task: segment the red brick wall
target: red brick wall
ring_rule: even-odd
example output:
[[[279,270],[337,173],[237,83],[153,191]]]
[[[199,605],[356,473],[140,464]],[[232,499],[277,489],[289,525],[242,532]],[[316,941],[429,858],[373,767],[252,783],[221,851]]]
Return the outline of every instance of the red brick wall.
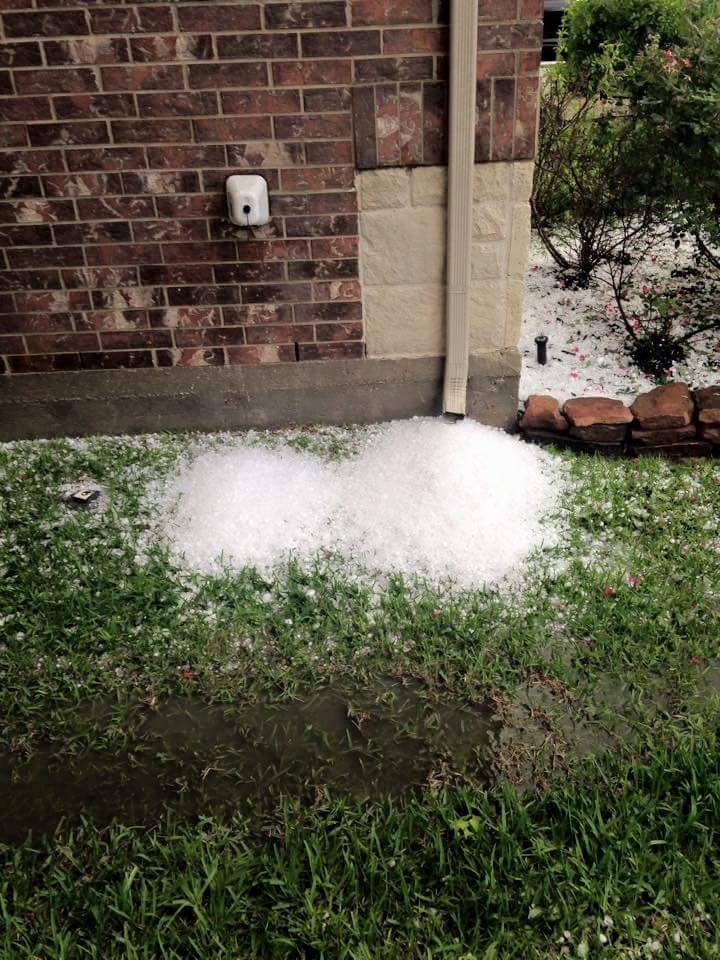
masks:
[[[447,10],[442,0],[306,0],[287,3],[86,0],[0,0],[4,37],[0,53],[0,360],[5,373],[202,364],[218,365],[363,356],[363,329],[358,267],[356,168],[444,163],[446,155]],[[480,0],[477,161],[530,158],[533,154],[542,0]],[[224,180],[232,172],[261,173],[271,188],[271,224],[249,232],[225,220]]]

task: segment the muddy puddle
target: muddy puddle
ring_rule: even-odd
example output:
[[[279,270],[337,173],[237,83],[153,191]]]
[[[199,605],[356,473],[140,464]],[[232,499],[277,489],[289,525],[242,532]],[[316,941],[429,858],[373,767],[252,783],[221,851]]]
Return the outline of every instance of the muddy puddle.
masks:
[[[153,824],[170,814],[183,819],[209,814],[221,817],[257,811],[286,795],[312,802],[324,789],[333,795],[375,798],[398,795],[423,786],[437,787],[463,779],[478,784],[503,776],[530,791],[546,783],[548,776],[565,774],[571,761],[610,750],[647,732],[657,717],[673,712],[674,702],[661,680],[638,692],[618,678],[606,678],[592,689],[570,689],[542,674],[516,687],[512,697],[479,704],[441,700],[422,687],[389,680],[363,692],[326,688],[309,698],[280,703],[237,703],[224,707],[188,697],[170,699],[156,705],[138,704],[122,719],[128,745],[124,752],[90,751],[71,757],[56,744],[39,745],[29,761],[0,750],[0,842],[12,843],[53,831],[61,820],[91,819],[100,826],[116,821],[128,824]],[[720,662],[693,669],[695,693],[686,704],[706,704],[720,694]],[[79,719],[78,727],[99,722],[105,707],[93,703]]]
[[[482,779],[492,719],[486,706],[432,701],[419,688],[388,684],[369,692],[350,696],[329,688],[308,699],[279,704],[257,703],[226,709],[189,698],[170,699],[153,710],[145,708],[131,716],[131,747],[122,755],[93,751],[71,758],[58,756],[57,745],[42,745],[28,762],[0,752],[0,842],[15,843],[31,832],[36,836],[54,830],[61,819],[76,820],[83,816],[102,826],[114,820],[132,824],[152,823],[169,813],[182,817],[210,814],[225,816],[276,801],[280,794],[312,799],[320,788],[336,793],[373,798],[401,793],[463,769]]]
[[[652,735],[657,725],[670,718],[702,712],[720,699],[720,661],[689,663],[686,675],[678,677],[658,675],[646,678],[641,687],[616,676],[606,676],[589,685],[584,684],[579,673],[571,688],[548,676],[536,675],[515,689],[512,699],[500,705],[492,735],[495,743],[495,772],[511,780],[524,790],[545,786],[553,776],[566,774],[574,761],[616,750],[622,746],[635,744]]]

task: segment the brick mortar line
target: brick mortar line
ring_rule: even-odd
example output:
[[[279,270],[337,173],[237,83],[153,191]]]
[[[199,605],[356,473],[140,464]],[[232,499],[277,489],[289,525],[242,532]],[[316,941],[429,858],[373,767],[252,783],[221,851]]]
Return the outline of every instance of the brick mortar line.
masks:
[[[126,240],[84,240],[68,243],[44,243],[8,244],[7,249],[18,250],[26,249],[35,250],[42,248],[85,246],[89,247],[113,245],[121,245],[131,243],[151,244],[158,243],[169,245],[175,243],[244,242],[238,238],[231,237],[209,237],[201,239],[191,238],[187,240],[162,238],[138,241]],[[125,218],[105,219],[89,219],[37,224],[38,226],[127,223],[138,224],[148,224],[167,221],[178,222],[178,218],[159,216],[151,219],[136,220]],[[298,214],[294,216],[347,216],[354,215],[338,211],[337,213],[314,213]],[[179,220],[195,223],[201,222],[207,218],[200,217],[186,217]],[[296,240],[309,239],[320,239],[320,237],[311,235],[307,237],[281,237],[275,238]],[[346,257],[324,257],[306,259],[313,260],[349,259]],[[334,237],[357,236],[353,233],[328,235]],[[5,225],[6,227],[25,226],[21,222]],[[31,266],[17,269],[32,269]],[[219,215],[215,220],[223,220]],[[270,242],[264,239],[257,242]],[[281,260],[276,260],[270,262],[284,262]],[[239,262],[257,262],[249,260]],[[0,234],[4,231],[0,226]]]
[[[77,354],[101,352],[111,354],[131,352],[135,353],[169,349],[167,345],[145,343],[134,346],[123,346],[115,347],[102,344],[99,338],[106,335],[113,336],[117,334],[128,335],[136,334],[185,332],[191,334],[238,331],[245,336],[250,332],[269,326],[270,328],[295,327],[308,327],[307,333],[312,333],[312,338],[302,338],[298,342],[319,345],[338,343],[364,343],[364,339],[349,337],[338,339],[317,339],[317,327],[331,326],[336,327],[349,326],[363,322],[359,320],[328,322],[323,320],[308,322],[287,321],[281,324],[267,325],[230,325],[222,327],[185,328],[181,331],[169,328],[140,328],[136,331],[67,331],[59,336],[95,335],[97,339],[92,347],[59,350],[52,347],[20,354],[14,351],[5,351],[0,355],[12,358],[29,358],[41,356],[52,356],[65,357]],[[262,346],[286,346],[292,344],[295,340],[264,341],[252,342],[247,340],[237,343],[196,344],[191,343],[181,344],[171,337],[170,343],[180,349],[203,347]]]
[[[175,215],[157,214],[153,216],[105,216],[83,217],[77,216],[70,220],[64,219],[41,221],[13,221],[0,224],[0,232],[10,227],[26,227],[57,226],[69,224],[126,222],[136,223],[170,219],[196,221],[201,220],[216,221],[223,218],[221,214],[209,214]],[[298,197],[332,196],[336,194],[350,197],[356,193],[350,187],[334,189],[330,188],[306,192],[285,191],[281,192],[271,191],[271,196],[279,198]],[[108,200],[123,199],[132,200],[145,198],[144,194],[115,194],[106,196]],[[30,198],[25,200],[14,201],[4,200],[0,204],[24,204],[31,203],[33,199],[42,204],[53,202],[45,198]],[[215,196],[214,194],[191,194],[163,195],[169,197]],[[277,215],[276,219],[292,216],[302,216],[311,214],[291,213]],[[338,211],[335,215],[349,215],[358,211]],[[59,197],[56,202],[60,203],[71,202]],[[83,199],[93,200],[97,198],[88,197]],[[331,213],[322,213],[321,215],[334,215]],[[33,246],[32,243],[22,246]]]
[[[118,123],[127,122],[160,123],[185,120],[192,121],[219,120],[249,117],[289,118],[294,117],[334,117],[345,116],[352,111],[351,105],[339,110],[310,111],[303,109],[301,104],[301,109],[279,113],[239,111],[200,114],[192,113],[157,115],[142,114],[138,105],[138,113],[107,116],[98,116],[90,113],[84,116],[0,120],[3,125],[52,126],[68,126],[92,123]],[[443,79],[427,80],[380,80],[359,85],[365,87],[398,84],[446,83]],[[83,144],[61,144],[33,145],[32,149],[72,149],[93,146],[93,143]],[[488,80],[511,79],[534,75],[518,72],[506,73],[483,78]],[[300,90],[343,90],[348,88],[349,84],[338,84],[331,87],[296,88]],[[257,88],[241,89],[226,91],[236,93],[250,93],[271,88]],[[45,95],[53,105],[68,94]],[[90,93],[77,96],[113,96],[106,93]],[[188,141],[180,140],[159,143],[164,146],[173,143],[184,144]],[[290,91],[294,88],[272,88],[276,93],[284,89]],[[190,91],[166,91],[185,94]],[[255,136],[250,142],[264,139]],[[513,51],[513,55],[520,55],[523,51]],[[138,142],[129,141],[127,145],[137,145]],[[202,141],[209,145],[215,141]],[[227,141],[219,141],[222,145],[227,145]],[[154,145],[151,140],[144,145]],[[11,146],[1,149],[12,150]],[[8,96],[8,100],[18,98]]]
[[[60,97],[165,94],[258,92],[263,90],[282,91],[347,87],[351,85],[360,87],[371,86],[381,83],[409,83],[448,82],[446,78],[436,76],[430,77],[419,77],[403,78],[397,76],[371,80],[337,81],[324,82],[312,81],[305,83],[281,84],[273,82],[251,86],[239,84],[235,86],[221,86],[148,88],[140,89],[114,88],[110,89],[99,86],[95,89],[68,91],[54,91],[44,90],[0,95],[0,102],[16,99],[47,97],[51,99]],[[364,57],[342,58],[352,65],[398,59],[394,56],[373,55]],[[527,53],[536,53],[535,47],[521,47],[481,52],[492,55]],[[436,61],[445,54],[427,53],[399,59],[428,60]],[[337,58],[305,58],[313,63],[336,62]],[[216,66],[250,62],[254,61],[223,61]],[[68,66],[59,69],[69,73],[77,71],[77,67]],[[295,64],[303,61],[274,61],[279,64]],[[156,63],[147,66],[154,67],[163,65]],[[37,68],[32,73],[44,73]],[[180,62],[170,66],[184,66]],[[8,122],[24,122],[20,121],[3,121]]]
[[[39,44],[94,40],[133,40],[162,39],[178,37],[240,37],[253,36],[294,37],[299,38],[309,35],[326,35],[350,33],[399,33],[420,30],[433,30],[439,32],[449,32],[449,24],[426,21],[408,23],[358,24],[344,26],[321,26],[263,27],[240,30],[220,30],[200,27],[191,29],[176,28],[155,32],[151,30],[133,32],[127,31],[101,31],[84,34],[60,34],[50,36],[31,34],[5,38],[7,43],[26,44],[34,43]],[[478,31],[488,29],[526,24],[536,24],[542,22],[540,18],[523,17],[519,16],[512,18],[478,20]],[[130,63],[142,63],[146,61],[131,60]],[[197,62],[208,62],[200,58]],[[122,5],[119,9],[128,9]]]
[[[232,303],[200,303],[178,304],[161,303],[156,305],[137,307],[130,306],[86,307],[67,307],[56,310],[21,310],[22,316],[36,314],[47,315],[71,313],[73,314],[142,313],[164,312],[168,310],[209,310],[226,308],[261,306],[279,307],[302,304],[315,306],[325,304],[330,305],[360,303],[358,298],[337,300],[302,300],[283,303],[262,304],[242,302]],[[359,278],[355,277],[304,280],[251,282],[233,282],[213,284],[144,284],[136,286],[113,288],[118,289],[140,290],[150,288],[166,289],[180,287],[193,288],[197,286],[243,287],[260,287],[268,285],[296,286],[303,284],[329,284],[335,282],[346,282],[357,283]],[[8,293],[43,293],[72,292],[79,290],[90,292],[107,292],[109,288],[79,288],[64,288],[52,291],[24,290],[9,291]],[[0,336],[23,335],[19,332],[4,331]],[[48,334],[61,331],[47,330],[34,332]],[[14,315],[17,311],[0,314],[0,317]],[[346,322],[331,320],[322,322]],[[413,284],[410,286],[423,286],[423,284]],[[238,324],[221,324],[231,326]]]
[[[173,326],[169,324],[156,326],[150,325],[118,329],[110,328],[96,328],[90,330],[74,327],[63,330],[40,330],[33,333],[27,333],[7,331],[0,334],[2,338],[20,337],[24,339],[38,337],[65,336],[69,334],[86,333],[108,334],[121,333],[130,335],[137,332],[185,330],[189,331],[206,330],[222,330],[240,328],[277,327],[288,326],[286,319],[275,320],[269,319],[258,323],[249,321],[224,322],[216,324],[199,323],[193,326],[189,325],[180,327]],[[315,325],[335,326],[358,322],[358,318],[349,319],[345,318],[335,319],[330,318],[318,320],[295,320],[294,325],[310,326]],[[312,307],[338,303],[360,303],[360,301],[300,301],[281,305],[289,307]],[[160,305],[152,308],[136,308],[131,312],[164,312],[169,309],[179,309]],[[114,313],[127,311],[97,308],[98,309],[81,311],[85,313]],[[213,307],[190,307],[187,309],[221,309],[221,304]],[[252,306],[253,304],[238,303],[224,306],[241,307]]]
[[[214,59],[161,59],[141,61],[116,61],[105,63],[90,62],[47,64],[47,69],[65,72],[83,70],[94,71],[113,69],[131,69],[147,67],[194,66],[212,66],[229,65],[235,63],[264,63],[268,65],[294,63],[301,61],[337,61],[395,59],[421,59],[433,56],[449,57],[449,51],[431,51],[409,50],[402,52],[353,53],[332,53],[321,55],[276,56],[259,56],[247,57],[233,56]],[[478,47],[478,55],[509,53],[519,51],[528,51],[533,52],[537,49],[535,45],[512,45],[493,47]],[[37,73],[41,66],[9,65],[1,68],[10,72],[24,74]],[[39,94],[18,94],[22,96],[43,95]],[[72,91],[76,93],[86,93],[94,91]],[[262,89],[260,85],[249,89]],[[124,90],[107,92],[133,92]],[[157,88],[152,88],[149,92],[153,92]],[[69,39],[77,41],[77,37]],[[192,90],[201,88],[188,88]]]
[[[167,281],[138,284],[125,284],[115,288],[83,286],[55,288],[51,291],[34,288],[4,291],[5,295],[19,294],[70,293],[77,291],[92,293],[105,293],[112,289],[134,290],[153,289],[188,289],[213,287],[232,288],[255,287],[269,285],[294,286],[305,283],[314,284],[340,282],[358,282],[360,277],[331,277],[294,280],[209,282],[203,283],[175,283]],[[253,305],[239,302],[235,303],[191,303],[183,304],[163,303],[147,306],[99,306],[61,307],[55,310],[46,308],[13,310],[0,313],[0,317],[12,316],[18,313],[25,315],[41,314],[46,315],[72,313],[118,313],[163,311],[169,309],[209,309]],[[335,305],[341,303],[355,303],[360,301],[356,299],[344,299],[342,300],[309,300],[296,302],[305,303]],[[187,263],[184,267],[204,265],[195,263]],[[270,303],[270,307],[286,305],[281,303]],[[6,330],[5,335],[19,335]],[[162,264],[154,264],[151,266],[165,266]],[[230,264],[242,261],[229,261]],[[122,266],[117,269],[126,269]],[[292,261],[281,261],[287,263]]]

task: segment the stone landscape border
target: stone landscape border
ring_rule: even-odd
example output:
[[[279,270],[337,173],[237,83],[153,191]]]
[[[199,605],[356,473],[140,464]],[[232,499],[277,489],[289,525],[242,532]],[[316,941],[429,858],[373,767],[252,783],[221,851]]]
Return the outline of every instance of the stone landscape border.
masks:
[[[629,407],[619,400],[602,397],[586,397],[569,399],[562,407],[556,398],[545,395],[531,395],[518,419],[518,428],[526,439],[533,442],[549,443],[586,452],[598,452],[614,455],[660,455],[674,458],[720,456],[720,386],[712,386],[692,391],[686,383],[672,382],[642,394]]]

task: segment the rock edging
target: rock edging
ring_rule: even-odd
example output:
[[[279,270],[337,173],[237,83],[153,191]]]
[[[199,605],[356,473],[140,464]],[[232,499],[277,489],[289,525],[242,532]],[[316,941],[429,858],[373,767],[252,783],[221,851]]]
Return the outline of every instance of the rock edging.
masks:
[[[533,442],[550,443],[583,451],[635,456],[656,455],[681,458],[720,455],[720,385],[691,391],[687,384],[673,381],[642,394],[629,406],[620,401],[604,397],[584,397],[567,400],[563,407],[553,396],[531,395],[518,419],[518,428],[526,439]]]

